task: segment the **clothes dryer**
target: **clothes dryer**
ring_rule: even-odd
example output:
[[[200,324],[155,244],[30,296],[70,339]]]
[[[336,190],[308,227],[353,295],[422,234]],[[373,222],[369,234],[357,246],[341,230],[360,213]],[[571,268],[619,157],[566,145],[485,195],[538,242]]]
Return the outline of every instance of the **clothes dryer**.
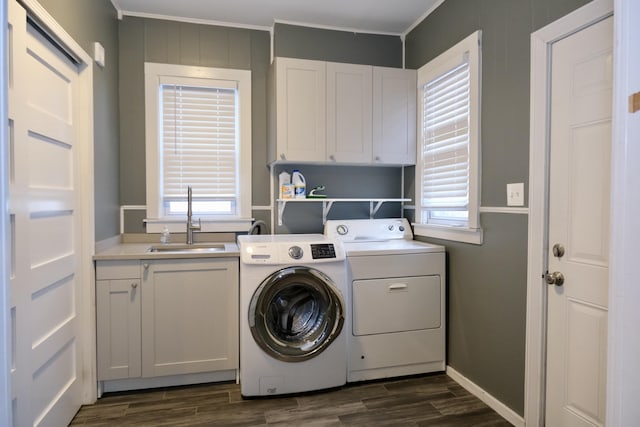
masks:
[[[342,243],[327,238],[320,234],[304,235],[265,235],[239,236],[240,260],[240,374],[241,392],[243,396],[262,396],[295,393],[341,386],[346,383],[346,334],[344,326],[347,305],[346,300],[347,291],[345,255]]]
[[[347,258],[348,272],[348,299],[350,303],[347,310],[347,381],[351,382],[445,370],[446,330],[446,306],[445,247],[414,240],[409,222],[403,218],[386,219],[354,220],[327,220],[324,232],[329,238],[343,242]]]

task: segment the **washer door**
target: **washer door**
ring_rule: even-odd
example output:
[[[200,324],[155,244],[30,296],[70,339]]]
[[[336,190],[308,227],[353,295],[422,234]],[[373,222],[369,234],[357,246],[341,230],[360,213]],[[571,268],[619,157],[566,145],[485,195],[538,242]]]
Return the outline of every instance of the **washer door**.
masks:
[[[276,359],[287,362],[299,362],[313,358],[326,349],[337,337],[343,328],[345,308],[343,299],[332,280],[323,273],[315,269],[301,266],[285,268],[274,273],[264,280],[253,295],[249,307],[249,324],[254,340],[267,354]]]

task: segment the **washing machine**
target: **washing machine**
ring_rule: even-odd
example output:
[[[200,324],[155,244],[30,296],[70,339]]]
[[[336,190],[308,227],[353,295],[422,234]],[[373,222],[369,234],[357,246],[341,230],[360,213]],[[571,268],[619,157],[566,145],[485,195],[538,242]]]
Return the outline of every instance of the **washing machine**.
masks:
[[[347,301],[346,260],[343,244],[339,241],[334,241],[321,234],[293,234],[289,235],[250,235],[237,237],[240,250],[240,381],[242,396],[263,396],[287,394],[337,387],[346,384],[346,337],[345,324]]]
[[[446,304],[445,247],[414,240],[410,225],[405,218],[385,219],[353,220],[328,220],[325,225],[325,233],[330,239],[342,241],[346,252],[348,271],[348,300],[350,304],[347,309],[347,381],[351,382],[443,371],[445,367],[446,333]]]

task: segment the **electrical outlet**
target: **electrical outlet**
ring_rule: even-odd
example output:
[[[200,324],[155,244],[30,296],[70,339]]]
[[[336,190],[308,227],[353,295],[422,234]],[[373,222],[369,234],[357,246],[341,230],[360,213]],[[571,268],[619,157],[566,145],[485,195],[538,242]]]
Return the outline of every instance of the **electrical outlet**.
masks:
[[[524,183],[511,183],[507,185],[507,206],[524,206]]]

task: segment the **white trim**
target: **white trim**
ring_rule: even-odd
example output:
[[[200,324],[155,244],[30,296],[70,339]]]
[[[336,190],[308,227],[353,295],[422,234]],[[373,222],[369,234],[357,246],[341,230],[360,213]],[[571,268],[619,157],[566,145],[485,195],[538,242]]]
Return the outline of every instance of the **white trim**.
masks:
[[[93,61],[91,56],[66,32],[61,25],[57,23],[54,19],[37,0],[17,0],[27,11],[29,16],[36,18],[41,26],[48,31],[55,39],[59,43],[68,51],[68,53],[85,65],[91,65]]]
[[[367,34],[382,35],[395,36],[400,37],[403,33],[393,32],[388,32],[368,30],[346,27],[342,27],[325,25],[315,24],[297,21],[286,20],[278,19],[274,19],[274,24],[280,23],[281,24],[297,26],[319,29],[325,30],[338,31],[359,34]]]
[[[275,52],[275,31],[274,26],[269,27],[270,47],[270,64],[273,64],[274,60]]]
[[[439,238],[477,244],[482,244],[482,234],[479,211],[481,196],[481,111],[482,101],[481,97],[482,73],[482,30],[477,30],[447,50],[418,69],[417,74],[418,108],[418,143],[416,144],[417,158],[415,169],[415,179],[416,221],[422,221],[423,208],[421,203],[423,192],[422,188],[424,167],[421,154],[422,146],[422,123],[420,123],[424,108],[420,93],[424,84],[455,67],[467,60],[469,68],[469,158],[468,203],[468,228],[440,226],[432,224],[418,224],[415,228],[420,236]]]
[[[238,219],[218,220],[220,219],[212,220],[200,219],[201,228],[199,232],[245,232],[249,230],[252,220],[251,218],[236,218]],[[185,232],[186,228],[186,220],[184,219],[146,219],[146,233],[161,233],[166,226],[171,233]]]
[[[517,427],[524,427],[525,423],[524,418],[493,396],[450,366],[447,365],[446,370],[446,374],[469,392],[475,396],[500,415],[513,425]]]
[[[457,227],[432,225],[413,223],[414,235],[454,241],[479,245],[483,244],[483,230],[481,229],[455,228]]]
[[[549,132],[548,101],[550,83],[548,77],[550,48],[553,43],[611,14],[613,10],[612,0],[596,0],[531,34],[530,138],[529,175],[529,202],[527,296],[525,368],[525,423],[532,426],[543,425],[545,408],[546,308],[546,285],[543,284],[542,275],[546,270],[547,262],[547,206],[549,161],[548,156],[548,136]]]
[[[118,9],[118,15],[121,20],[123,16],[140,17],[138,18],[154,19],[188,23],[204,25],[227,27],[263,31],[269,31],[270,26],[263,26],[246,24],[230,23],[232,22],[209,20],[205,19],[191,18],[171,16],[138,12],[126,11]]]
[[[8,225],[10,220],[8,212],[5,208],[0,210],[0,270],[3,274],[0,278],[0,397],[0,425],[13,426],[12,416],[11,381],[11,336],[9,320],[10,295],[9,260],[11,252],[9,241],[10,230]],[[9,199],[9,191],[8,144],[8,132],[5,130],[0,133],[0,200],[5,201]],[[3,66],[0,70],[0,116],[0,122],[4,124],[8,123],[7,101],[8,97],[8,82],[7,67]],[[6,32],[8,22],[7,1],[3,0],[0,3],[0,21]],[[8,64],[8,51],[6,42],[0,46],[0,56],[3,64]]]
[[[262,31],[270,31],[274,26],[267,26],[235,23],[233,22],[194,18],[180,17],[158,14],[120,10],[116,8],[118,13],[119,20],[124,16],[171,21],[204,25],[226,27]],[[396,36],[400,37],[407,34],[409,31],[401,32],[390,32],[369,30],[354,28],[315,24],[305,22],[297,21],[274,19],[274,23],[327,30],[361,34],[367,34]]]
[[[421,23],[445,1],[446,0],[437,0],[430,8],[411,25],[401,34],[404,38],[409,33]]]
[[[274,208],[271,206],[267,205],[261,206],[255,205],[251,207],[252,212],[254,210],[261,211],[259,210],[266,211],[270,211]]]
[[[640,113],[629,114],[627,98],[630,94],[640,91],[640,59],[637,54],[640,44],[640,29],[636,22],[640,12],[640,3],[636,0],[616,0],[614,20],[614,88],[612,166],[612,190],[609,284],[609,298],[606,426],[621,426],[636,425],[640,416],[639,395],[640,371],[636,365],[640,352],[640,340],[635,326],[640,324],[640,291],[638,284],[640,250],[638,244],[638,218],[640,214],[640,199],[638,191],[640,184],[640,170],[637,166],[640,161],[640,150],[638,144],[640,137]]]
[[[145,80],[145,117],[146,177],[146,194],[147,216],[148,222],[155,223],[159,220],[169,224],[175,221],[163,217],[158,166],[159,166],[158,121],[159,90],[160,78],[168,76],[186,78],[206,79],[232,81],[237,83],[239,102],[239,130],[238,134],[240,138],[238,159],[239,169],[237,177],[239,182],[237,206],[237,214],[233,216],[227,216],[220,222],[240,221],[251,216],[251,173],[252,109],[251,105],[252,93],[251,70],[246,70],[144,62]],[[161,232],[151,228],[147,227],[147,232]],[[201,231],[219,231],[210,228],[206,230]],[[223,231],[230,231],[223,227]]]
[[[523,207],[488,207],[482,206],[478,209],[480,213],[493,213],[516,214],[522,214],[529,215],[529,208]]]
[[[146,212],[147,206],[145,205],[121,205],[120,208],[120,234],[124,234],[124,212],[128,210],[145,210]]]

